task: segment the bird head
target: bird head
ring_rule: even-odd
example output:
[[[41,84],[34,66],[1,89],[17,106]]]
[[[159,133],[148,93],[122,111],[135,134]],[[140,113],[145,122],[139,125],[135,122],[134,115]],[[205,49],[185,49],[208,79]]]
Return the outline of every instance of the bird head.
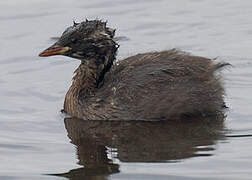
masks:
[[[100,20],[87,20],[80,23],[74,22],[72,26],[68,27],[63,33],[56,43],[51,46],[39,54],[39,56],[43,57],[57,55],[62,55],[78,59],[84,61],[89,61],[87,60],[103,57],[105,57],[108,51],[115,54],[119,46],[113,39],[115,33],[115,29],[112,29],[106,26],[107,23]]]

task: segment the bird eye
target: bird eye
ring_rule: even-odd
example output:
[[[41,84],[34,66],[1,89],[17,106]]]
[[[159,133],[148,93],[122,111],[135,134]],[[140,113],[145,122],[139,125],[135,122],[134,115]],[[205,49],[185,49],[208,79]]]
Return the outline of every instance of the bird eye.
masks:
[[[76,43],[77,41],[77,39],[73,38],[71,40],[72,43]]]

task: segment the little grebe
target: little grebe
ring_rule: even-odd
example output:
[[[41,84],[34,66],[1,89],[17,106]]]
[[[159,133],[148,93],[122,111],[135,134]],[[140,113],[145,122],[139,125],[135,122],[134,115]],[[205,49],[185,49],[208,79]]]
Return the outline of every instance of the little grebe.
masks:
[[[64,111],[72,116],[83,119],[92,120],[155,120],[180,119],[185,117],[214,115],[219,113],[225,107],[223,98],[224,90],[219,75],[216,75],[216,71],[227,65],[227,63],[215,63],[210,59],[191,55],[175,49],[159,52],[153,52],[140,54],[121,60],[118,64],[114,64],[116,53],[119,46],[114,39],[115,30],[106,26],[106,22],[95,20],[90,21],[86,20],[85,22],[76,23],[72,26],[67,28],[57,42],[38,55],[41,56],[64,55],[81,60],[81,63],[75,72],[71,86],[66,95],[64,105]]]

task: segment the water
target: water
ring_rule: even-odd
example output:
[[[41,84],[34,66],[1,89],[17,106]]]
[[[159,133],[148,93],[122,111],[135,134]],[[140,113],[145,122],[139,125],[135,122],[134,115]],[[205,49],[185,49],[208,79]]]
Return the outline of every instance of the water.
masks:
[[[0,95],[0,180],[33,180],[37,179],[48,180],[67,179],[71,180],[88,179],[157,179],[192,180],[190,179],[243,180],[251,179],[252,155],[251,137],[252,131],[251,110],[252,100],[251,65],[252,28],[251,15],[252,2],[248,1],[225,0],[175,0],[127,0],[107,1],[95,0],[91,1],[43,0],[10,0],[0,2]],[[72,20],[80,21],[86,18],[100,18],[108,21],[110,27],[117,28],[116,35],[126,37],[126,41],[120,41],[119,59],[142,52],[168,49],[176,47],[191,53],[229,62],[234,66],[223,73],[227,92],[227,104],[230,108],[223,123],[209,124],[190,124],[186,125],[126,123],[118,124],[93,122],[89,123],[75,120],[65,119],[60,112],[66,91],[70,85],[73,72],[79,62],[70,58],[58,56],[47,58],[39,58],[37,54],[55,41],[50,38],[59,36],[65,28],[72,24]]]

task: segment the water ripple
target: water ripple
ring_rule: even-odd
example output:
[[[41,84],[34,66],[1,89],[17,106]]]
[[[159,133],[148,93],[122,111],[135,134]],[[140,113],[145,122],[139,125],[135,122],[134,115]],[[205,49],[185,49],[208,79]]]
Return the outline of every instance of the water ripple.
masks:
[[[62,11],[57,11],[59,12],[54,12],[38,13],[29,13],[31,14],[25,13],[16,15],[8,16],[0,16],[0,20],[4,21],[15,20],[31,19],[44,17],[47,16],[51,16],[63,13]]]

